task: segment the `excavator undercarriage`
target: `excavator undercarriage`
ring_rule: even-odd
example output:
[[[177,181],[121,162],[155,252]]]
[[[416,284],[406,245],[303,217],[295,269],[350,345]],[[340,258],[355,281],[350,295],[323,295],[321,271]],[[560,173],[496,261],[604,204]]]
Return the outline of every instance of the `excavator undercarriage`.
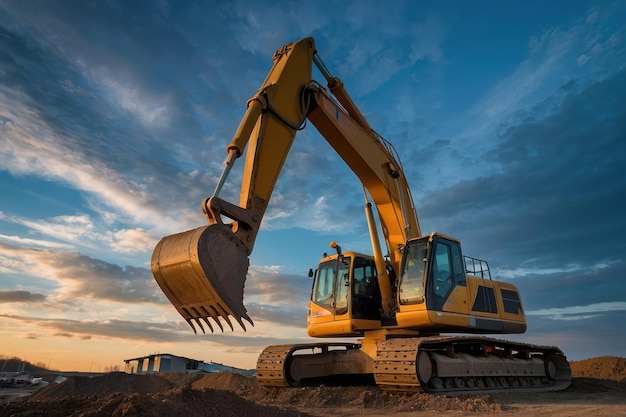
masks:
[[[571,374],[569,364],[559,348],[471,336],[430,336],[422,338],[417,337],[395,338],[377,342],[376,358],[371,358],[361,350],[359,344],[343,343],[319,343],[269,346],[260,355],[257,364],[257,380],[263,385],[269,387],[289,387],[316,384],[370,384],[374,381],[382,390],[409,392],[450,393],[464,393],[532,391],[555,391],[564,389],[570,384]]]

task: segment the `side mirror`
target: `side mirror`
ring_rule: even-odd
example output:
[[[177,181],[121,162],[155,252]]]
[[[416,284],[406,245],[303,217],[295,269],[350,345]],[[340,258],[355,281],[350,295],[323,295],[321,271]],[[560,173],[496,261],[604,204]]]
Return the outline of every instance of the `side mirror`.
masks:
[[[308,271],[308,274],[307,274],[309,278],[312,278],[314,275],[313,269],[311,267]]]

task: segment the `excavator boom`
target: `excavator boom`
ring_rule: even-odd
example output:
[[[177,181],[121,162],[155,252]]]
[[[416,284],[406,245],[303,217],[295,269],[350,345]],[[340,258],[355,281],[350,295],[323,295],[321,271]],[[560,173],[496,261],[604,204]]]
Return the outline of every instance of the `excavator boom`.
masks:
[[[332,77],[316,53],[313,38],[307,38],[281,47],[273,56],[274,64],[260,89],[247,103],[247,109],[227,150],[225,169],[213,195],[204,201],[203,210],[207,218],[208,226],[165,237],[157,245],[152,258],[153,275],[170,301],[196,332],[196,326],[205,331],[203,323],[213,332],[212,319],[222,330],[221,317],[232,329],[231,316],[245,329],[242,319],[252,323],[243,304],[243,295],[249,256],[274,187],[297,131],[302,128],[307,117],[362,182],[377,208],[388,247],[390,262],[396,271],[399,267],[402,247],[407,240],[420,235],[420,228],[407,182],[392,146],[374,131],[348,95],[339,79]],[[239,206],[222,200],[218,195],[231,167],[246,150]],[[386,309],[391,311],[394,302],[382,252],[377,257],[379,279]],[[334,98],[320,85],[312,80],[312,64],[317,65],[327,81]],[[223,217],[229,218],[231,222],[224,222]]]

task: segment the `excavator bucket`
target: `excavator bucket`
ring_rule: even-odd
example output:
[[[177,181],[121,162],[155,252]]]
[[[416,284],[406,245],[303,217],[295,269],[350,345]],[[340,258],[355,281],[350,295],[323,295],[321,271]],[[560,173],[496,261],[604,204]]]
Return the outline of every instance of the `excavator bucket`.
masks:
[[[213,333],[215,323],[223,331],[220,317],[234,330],[229,316],[231,316],[246,330],[242,318],[253,324],[243,304],[243,293],[249,262],[245,247],[227,224],[212,224],[192,230],[164,237],[157,245],[152,256],[151,266],[154,277],[162,290],[176,309],[189,324],[196,333],[196,325],[205,333],[204,322]]]

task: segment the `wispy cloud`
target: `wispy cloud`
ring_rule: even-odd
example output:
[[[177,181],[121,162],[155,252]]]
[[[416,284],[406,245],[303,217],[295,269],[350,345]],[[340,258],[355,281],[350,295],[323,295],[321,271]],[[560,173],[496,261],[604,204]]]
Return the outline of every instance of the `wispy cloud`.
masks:
[[[97,197],[99,201],[119,211],[121,216],[127,216],[138,222],[155,225],[155,219],[163,215],[151,206],[151,200],[144,187],[125,178],[102,161],[91,159],[72,146],[65,137],[57,135],[40,119],[34,115],[26,108],[0,91],[0,114],[11,120],[0,128],[5,139],[4,145],[0,150],[0,160],[5,168],[17,175],[37,175],[57,181],[61,181]]]
[[[57,242],[53,242],[45,240],[25,238],[21,236],[11,235],[4,235],[0,234],[0,240],[11,243],[16,244],[22,247],[35,247],[57,249],[63,249],[68,250],[73,248],[75,246],[71,245]]]
[[[596,317],[600,314],[617,311],[626,311],[626,302],[605,302],[579,306],[572,306],[561,308],[552,308],[528,311],[526,313],[527,315],[538,316],[545,316],[550,319],[555,320],[572,320],[592,318]]]
[[[136,228],[134,229],[126,229],[115,232],[114,235],[115,241],[111,243],[111,247],[118,252],[127,253],[143,253],[150,252],[156,245],[157,241],[153,235],[140,228]]]
[[[108,300],[123,303],[161,303],[165,302],[164,298],[157,288],[149,271],[144,268],[118,266],[74,252],[63,252],[46,249],[20,248],[0,244],[0,262],[5,268],[10,262],[12,273],[38,277],[54,282],[58,287],[52,292],[57,303],[68,302],[72,304],[85,303],[91,300]]]
[[[596,264],[583,266],[579,264],[564,265],[563,267],[543,268],[525,268],[505,269],[495,268],[494,271],[495,275],[503,279],[516,279],[531,275],[537,276],[540,275],[544,275],[561,274],[571,272],[595,272],[609,267],[617,261],[608,261],[606,262],[600,262]]]
[[[12,303],[16,302],[33,303],[37,303],[45,301],[47,297],[45,294],[33,293],[28,291],[16,290],[0,290],[0,303]]]
[[[52,248],[69,250],[77,248],[93,248],[104,245],[109,249],[115,252],[132,254],[137,253],[149,253],[154,247],[158,239],[152,234],[140,228],[113,230],[106,230],[110,222],[106,221],[97,226],[87,214],[81,215],[66,215],[45,219],[32,220],[14,216],[0,216],[1,220],[27,228],[28,233],[46,237],[53,240],[32,239],[15,236],[0,235],[0,240],[10,241],[25,247],[33,247]]]
[[[192,333],[185,322],[164,322],[117,320],[77,320],[64,318],[30,317],[15,315],[0,314],[0,319],[16,322],[39,331],[29,331],[25,337],[35,340],[40,339],[44,333],[59,337],[86,340],[101,339],[109,339],[129,341],[139,343],[151,342],[158,343],[200,343],[218,346],[222,349],[230,349],[234,351],[244,351],[250,353],[258,354],[259,350],[269,345],[276,344],[292,343],[305,340],[305,334],[285,336],[278,334],[272,336],[273,331],[269,328],[265,329],[264,334],[252,337],[228,333],[213,333],[210,338],[200,338]]]

